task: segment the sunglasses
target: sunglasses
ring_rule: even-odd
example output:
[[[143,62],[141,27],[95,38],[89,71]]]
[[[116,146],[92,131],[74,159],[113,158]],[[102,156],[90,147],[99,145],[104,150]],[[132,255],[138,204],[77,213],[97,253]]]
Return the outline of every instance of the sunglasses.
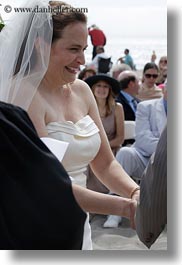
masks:
[[[147,78],[151,78],[151,77],[155,79],[158,77],[158,74],[145,74],[146,79]]]
[[[160,63],[164,63],[167,64],[167,60],[161,60]]]

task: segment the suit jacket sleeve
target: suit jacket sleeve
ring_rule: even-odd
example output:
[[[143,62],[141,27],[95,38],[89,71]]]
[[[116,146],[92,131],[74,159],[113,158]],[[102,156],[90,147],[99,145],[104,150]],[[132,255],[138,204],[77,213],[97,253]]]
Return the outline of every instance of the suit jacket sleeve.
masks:
[[[152,105],[145,104],[145,102],[142,102],[138,104],[136,114],[136,129],[135,147],[139,149],[142,155],[147,156],[151,156],[154,151],[155,151],[159,138],[154,133],[151,128],[151,119],[152,121],[151,113],[152,115],[151,111]]]
[[[141,183],[140,200],[139,204],[137,208],[136,217],[136,230],[139,237],[142,242],[149,248],[153,244],[160,234],[164,228],[167,221],[167,127],[166,127],[161,135],[155,154],[153,154],[151,158],[148,166],[143,174]]]

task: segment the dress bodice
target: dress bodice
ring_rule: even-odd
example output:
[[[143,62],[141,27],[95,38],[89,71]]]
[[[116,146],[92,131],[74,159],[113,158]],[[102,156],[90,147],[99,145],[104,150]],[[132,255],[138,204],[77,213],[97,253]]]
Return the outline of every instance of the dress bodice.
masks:
[[[101,118],[103,126],[105,130],[107,137],[109,141],[115,138],[116,134],[116,130],[115,117],[115,109],[113,109],[111,113],[112,114],[107,115],[109,116],[103,117]]]
[[[108,116],[104,117],[101,118],[104,129],[106,133],[107,137],[109,141],[113,140],[116,136],[116,125],[115,112],[115,108],[113,108],[111,113]],[[116,151],[117,153],[119,147],[115,147],[111,148],[113,152],[114,155],[116,155]]]
[[[57,122],[51,122],[46,125],[49,137],[59,140],[64,141],[69,143],[68,148],[63,158],[62,163],[64,167],[68,173],[72,178],[72,182],[82,186],[86,187],[86,176],[84,173],[86,170],[89,163],[93,160],[97,153],[99,149],[101,141],[98,128],[94,122],[88,114],[75,123],[71,121]],[[89,222],[89,216],[88,214],[85,222],[84,229],[84,233],[82,249],[84,250],[88,250],[92,249],[91,230]]]
[[[96,155],[99,149],[101,140],[100,141],[99,129],[88,114],[75,123],[71,121],[58,122],[54,122],[48,123],[46,127],[48,132],[49,137],[62,141],[69,142],[69,145],[67,150],[62,161],[63,166],[71,177],[73,177],[74,182],[83,186],[86,186],[80,183],[83,179],[83,174],[86,170],[87,166],[93,159]]]

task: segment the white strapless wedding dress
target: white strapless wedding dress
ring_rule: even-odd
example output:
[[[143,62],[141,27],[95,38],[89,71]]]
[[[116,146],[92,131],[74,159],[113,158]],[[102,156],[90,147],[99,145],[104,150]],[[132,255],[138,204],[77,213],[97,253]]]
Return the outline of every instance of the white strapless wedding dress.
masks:
[[[84,174],[86,170],[88,165],[93,159],[96,155],[99,149],[101,141],[98,128],[94,122],[89,115],[87,115],[75,123],[71,121],[59,122],[52,122],[46,125],[49,137],[70,143],[62,161],[62,164],[68,173],[71,178],[72,176],[72,182],[82,186],[86,187],[86,175]],[[91,250],[92,248],[91,234],[91,230],[89,222],[89,217],[87,214],[87,217],[84,228],[84,235],[82,249],[85,250]]]

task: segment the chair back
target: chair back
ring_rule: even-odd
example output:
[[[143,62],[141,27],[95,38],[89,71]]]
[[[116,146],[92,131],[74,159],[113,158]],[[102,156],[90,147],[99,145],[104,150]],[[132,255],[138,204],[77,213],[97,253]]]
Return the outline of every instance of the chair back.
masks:
[[[125,122],[124,120],[124,139],[127,140],[131,139],[135,139],[135,121],[130,120],[126,120]]]
[[[108,73],[110,70],[112,66],[111,57],[106,59],[107,58],[100,58],[102,57],[98,58],[98,73]]]

